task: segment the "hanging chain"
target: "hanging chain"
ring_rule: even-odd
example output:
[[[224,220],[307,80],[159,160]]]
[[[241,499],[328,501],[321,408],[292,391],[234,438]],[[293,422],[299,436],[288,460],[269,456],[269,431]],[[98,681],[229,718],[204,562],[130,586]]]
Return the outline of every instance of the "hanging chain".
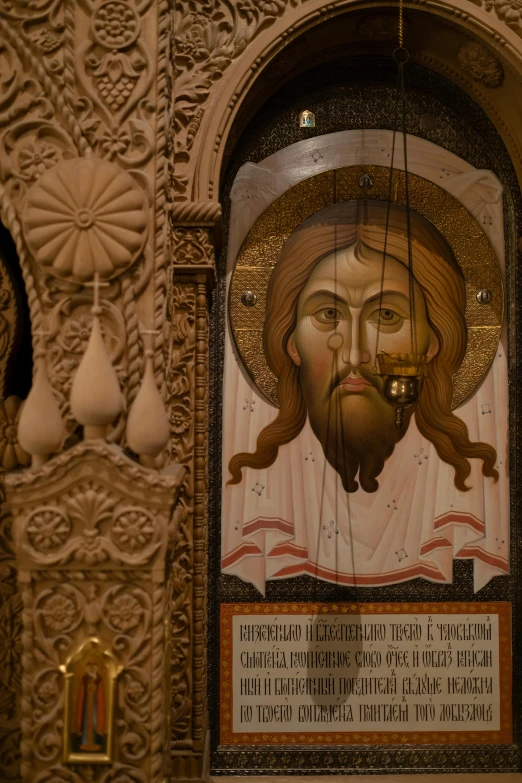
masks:
[[[404,29],[403,0],[399,0],[398,36],[401,55],[398,66],[401,97],[401,109],[403,144],[405,189],[405,198],[407,229],[408,261],[409,287],[410,329],[410,340],[411,352],[415,354],[417,350],[416,319],[412,247],[409,181],[407,150],[406,107],[406,100],[404,70],[404,66],[408,58],[408,54],[403,45]]]
[[[415,313],[413,282],[410,220],[409,199],[409,184],[408,180],[405,117],[404,61],[396,57],[403,48],[404,29],[403,8],[403,0],[399,0],[398,31],[398,48],[393,54],[398,63],[398,71],[396,91],[390,170],[389,177],[386,219],[380,287],[379,308],[379,316],[377,321],[376,342],[374,361],[374,372],[378,372],[377,358],[379,347],[381,324],[381,314],[383,298],[386,258],[388,239],[390,211],[392,198],[396,136],[399,126],[399,107],[401,103],[402,115],[401,129],[403,133],[406,199],[408,252],[409,288],[410,320],[411,351],[416,352],[416,332],[414,319]]]
[[[381,315],[383,298],[385,271],[389,225],[390,211],[393,192],[393,179],[396,141],[396,137],[399,115],[400,79],[399,77],[397,83],[393,129],[391,158],[388,183],[388,191],[384,242],[381,271],[379,306],[379,315],[377,320],[376,341],[373,370],[376,374],[378,370],[377,359],[381,327]]]
[[[394,51],[393,55],[398,64],[398,68],[392,148],[389,182],[381,278],[379,305],[374,363],[374,372],[377,372],[377,358],[379,346],[385,272],[385,267],[388,237],[394,167],[394,161],[396,134],[399,129],[399,103],[401,116],[400,130],[403,136],[404,173],[408,267],[408,286],[410,318],[410,350],[414,355],[417,351],[416,316],[413,265],[412,241],[411,232],[411,217],[407,147],[406,108],[406,98],[404,72],[404,66],[410,56],[403,45],[404,26],[403,9],[403,0],[399,0],[398,35],[398,48]]]
[[[402,109],[402,125],[403,143],[405,190],[406,213],[407,229],[408,271],[409,283],[409,298],[410,320],[410,338],[411,352],[416,354],[417,350],[416,322],[413,261],[411,227],[411,216],[409,186],[409,178],[407,153],[406,112],[406,102],[404,76],[404,66],[401,62],[399,66],[401,83]]]

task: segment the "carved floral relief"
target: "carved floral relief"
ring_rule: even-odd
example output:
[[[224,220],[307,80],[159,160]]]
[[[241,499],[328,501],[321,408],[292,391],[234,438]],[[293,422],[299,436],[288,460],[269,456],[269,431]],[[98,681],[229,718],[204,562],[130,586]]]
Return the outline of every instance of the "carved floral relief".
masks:
[[[0,673],[0,772],[6,781],[13,781],[19,779],[20,738],[20,700],[22,644],[22,601],[16,587],[16,568],[12,537],[12,518],[5,504],[3,481],[0,485]]]
[[[109,0],[95,8],[91,22],[91,40],[81,51],[82,59],[85,63],[85,70],[81,77],[86,90],[104,112],[124,119],[150,85],[153,72],[152,58],[141,35],[141,18],[136,5],[120,0]]]
[[[157,209],[159,225],[163,224],[162,206],[165,202],[162,175],[157,173],[165,140],[163,116],[168,98],[165,86],[168,7],[164,4],[124,2],[117,0],[63,4],[62,0],[47,0],[42,3],[3,3],[0,12],[0,70],[3,76],[0,94],[0,183],[16,212],[10,211],[7,227],[19,237],[18,249],[25,271],[34,330],[45,332],[53,353],[50,370],[51,382],[59,395],[62,412],[68,417],[68,393],[77,358],[58,344],[59,334],[45,322],[50,311],[56,328],[84,313],[73,314],[74,307],[92,303],[92,292],[56,287],[44,271],[82,283],[89,280],[95,268],[106,278],[124,274],[119,284],[104,292],[105,308],[123,312],[123,331],[116,329],[115,337],[121,344],[118,372],[126,399],[135,397],[140,377],[140,345],[136,304],[154,275],[160,275],[165,261],[161,233],[153,223]],[[164,285],[161,278],[156,287],[159,314]],[[115,316],[105,324],[107,338],[111,343]],[[22,232],[12,221],[28,213]],[[96,187],[108,200],[96,205]],[[76,187],[80,177],[86,184],[84,191]],[[121,425],[113,437],[121,438]],[[1,206],[5,221],[5,198]],[[48,187],[57,189],[51,197]],[[162,78],[154,82],[156,71]]]
[[[217,0],[177,0],[175,7],[174,41],[173,46],[174,55],[176,94],[173,123],[174,155],[179,157],[179,164],[171,175],[175,201],[183,201],[190,198],[188,188],[189,180],[187,162],[205,112],[205,107],[214,88],[230,65],[263,30],[268,27],[289,8],[298,6],[302,0],[243,0],[230,4]]]
[[[172,397],[170,408],[170,418],[173,435],[171,460],[184,464],[191,468],[183,484],[180,501],[174,516],[175,528],[177,532],[171,574],[172,597],[171,616],[172,631],[171,642],[172,732],[174,741],[180,743],[190,739],[192,703],[191,643],[193,616],[193,506],[194,484],[192,468],[193,421],[194,411],[196,293],[194,284],[174,284],[169,301],[172,321],[169,352],[170,356],[170,369],[168,378],[169,390]]]
[[[207,230],[203,228],[188,228],[176,226],[172,233],[171,242],[176,263],[177,266],[196,265],[202,265],[207,266],[213,263],[214,253],[214,248],[209,239]]]
[[[16,563],[13,547],[12,522],[11,515],[5,503],[3,480],[0,480],[0,716],[0,777],[6,781],[16,781],[19,771],[21,659],[22,655],[22,600],[17,590],[16,577]],[[29,455],[19,446],[17,430],[22,401],[16,396],[3,397],[13,357],[13,351],[20,326],[20,317],[14,288],[8,268],[0,257],[0,478],[4,479],[2,474],[30,464]]]
[[[463,70],[467,73],[475,80],[489,87],[498,87],[502,82],[504,74],[501,62],[491,51],[481,44],[474,42],[468,42],[459,49],[458,56],[459,62]]]
[[[88,2],[71,4],[66,11],[63,0],[50,0],[40,3],[2,3],[0,15],[9,25],[16,37],[20,47],[29,50],[38,64],[64,94],[88,144],[102,156],[107,155],[107,145],[111,137],[127,136],[130,142],[123,148],[118,144],[119,162],[142,167],[151,161],[154,151],[154,104],[150,101],[160,48],[153,34],[157,11],[154,4],[109,0],[99,3]],[[61,102],[56,93],[50,97],[55,106]]]
[[[517,34],[522,36],[522,3],[518,0],[485,0],[484,6],[487,12],[493,10],[499,19],[505,23],[509,27],[515,30]]]
[[[140,705],[140,696],[149,695],[152,686],[150,664],[152,650],[150,633],[153,616],[148,583],[144,584],[145,589],[127,582],[115,583],[108,572],[109,584],[100,586],[99,603],[103,608],[95,631],[104,647],[115,650],[116,659],[124,669],[124,677],[118,681],[115,702],[118,706],[119,724],[114,739],[118,746],[120,759],[126,761],[139,769],[149,750],[151,739],[148,718],[149,701]],[[87,585],[80,582],[77,586],[54,581],[40,582],[35,588],[35,652],[33,702],[34,744],[33,752],[37,759],[43,751],[46,764],[59,762],[64,749],[60,718],[63,714],[65,697],[62,671],[67,667],[67,662],[86,638],[85,613],[87,605]],[[76,755],[88,752],[81,745],[81,738],[96,740],[89,734],[88,717],[78,713],[78,686],[77,682],[75,713],[69,713],[65,752],[74,754],[72,761],[87,763],[96,760]],[[102,755],[108,752],[107,744],[98,750]]]
[[[13,548],[11,516],[5,502],[3,481],[0,481],[0,716],[0,776],[7,781],[15,781],[19,772],[21,662],[22,652],[22,602],[16,586],[16,566]],[[2,261],[0,265],[0,478],[4,472],[30,465],[30,457],[20,446],[17,433],[22,401],[16,396],[2,397],[13,357],[12,353],[20,323],[14,288],[7,268]]]
[[[33,329],[47,344],[49,376],[72,434],[75,428],[68,402],[71,380],[86,347],[91,325],[92,291],[83,285],[97,269],[104,278],[116,278],[102,292],[102,333],[127,401],[133,401],[142,376],[138,300],[155,278],[153,308],[148,316],[163,323],[166,259],[162,244],[165,215],[164,162],[167,86],[168,3],[110,1],[106,2],[47,0],[34,3],[5,1],[0,8],[0,209],[2,220],[15,238],[26,283]],[[144,583],[132,568],[154,568],[164,554],[168,518],[149,508],[156,488],[151,484],[138,503],[135,496],[115,504],[102,486],[96,499],[82,482],[72,490],[33,505],[26,520],[25,563],[32,553],[53,563],[49,582],[24,605],[34,607],[41,640],[34,646],[38,671],[32,673],[24,710],[35,732],[22,747],[22,771],[27,780],[84,780],[60,763],[62,738],[55,732],[56,716],[63,708],[63,685],[57,669],[58,658],[88,632],[103,626],[106,639],[114,637],[127,666],[120,684],[119,762],[99,778],[111,783],[157,781],[162,713],[149,714],[161,689],[164,591]],[[6,589],[6,600],[0,604],[0,658],[20,669],[20,599]],[[0,405],[0,464],[10,469],[15,458],[24,464],[28,461],[12,434],[19,408],[10,401]],[[1,776],[13,780],[17,775],[19,735],[12,733],[0,736]],[[17,698],[3,690],[8,729],[14,732],[20,721]],[[9,320],[5,297],[0,299],[0,355],[9,336],[3,322]],[[11,557],[1,560],[8,547],[1,541],[0,564],[14,577]],[[28,764],[31,743],[44,770],[38,772]],[[91,569],[103,575],[101,589],[86,582]],[[122,417],[111,437],[120,441],[124,430]],[[128,569],[131,584],[123,590],[122,570]],[[83,575],[84,583],[75,587],[71,571]],[[161,340],[157,339],[157,365],[162,368]],[[143,771],[155,752],[156,762]],[[124,481],[136,485],[134,473]],[[110,578],[108,568],[120,569]],[[151,640],[151,617],[156,626]],[[17,644],[9,641],[16,631]]]
[[[208,325],[208,305],[207,280],[211,280],[214,267],[214,252],[208,228],[197,226],[182,226],[179,217],[173,215],[174,223],[170,239],[174,257],[180,271],[180,278],[176,277],[169,296],[169,318],[171,322],[168,381],[171,398],[172,458],[189,468],[174,519],[178,532],[174,552],[174,562],[171,575],[172,593],[171,623],[172,739],[178,749],[190,748],[194,741],[201,744],[206,730],[205,633],[206,603],[206,545],[205,540],[207,475]],[[206,219],[205,210],[216,205],[191,205],[193,221]]]
[[[80,485],[69,494],[60,496],[59,504],[40,505],[28,515],[25,525],[25,547],[35,564],[46,566],[75,562],[91,566],[111,561],[115,563],[142,566],[150,562],[160,546],[160,528],[158,519],[143,505],[117,506],[115,498],[101,485],[95,481]]]
[[[18,422],[21,410],[21,400],[15,396],[11,396],[5,399],[0,399],[0,465],[3,470],[12,470],[20,466],[27,467],[30,463],[29,455],[24,451],[18,442],[17,430]]]

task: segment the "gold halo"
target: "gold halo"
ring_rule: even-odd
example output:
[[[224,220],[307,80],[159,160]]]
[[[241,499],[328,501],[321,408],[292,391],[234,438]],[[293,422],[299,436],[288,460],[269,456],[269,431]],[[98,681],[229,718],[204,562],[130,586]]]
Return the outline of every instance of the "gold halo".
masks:
[[[229,314],[232,331],[238,352],[250,377],[263,396],[274,405],[278,406],[276,377],[267,364],[263,347],[262,334],[265,317],[268,282],[282,247],[294,229],[316,212],[333,204],[355,199],[388,200],[389,167],[356,165],[322,172],[298,183],[272,202],[252,226],[239,252],[232,277],[229,298]],[[454,390],[452,408],[456,408],[472,395],[488,371],[496,352],[502,329],[504,313],[504,299],[502,275],[497,257],[483,229],[462,204],[441,187],[417,175],[408,174],[410,207],[431,222],[447,240],[464,275],[466,287],[466,319],[468,337],[466,353],[459,369],[453,377]],[[393,200],[405,207],[405,177],[403,171],[395,171],[393,179]],[[492,294],[491,303],[481,305],[475,296],[480,289],[488,289]],[[246,307],[241,300],[242,293],[249,290],[256,294],[255,304]],[[372,187],[364,189],[358,184],[365,173],[373,179]]]

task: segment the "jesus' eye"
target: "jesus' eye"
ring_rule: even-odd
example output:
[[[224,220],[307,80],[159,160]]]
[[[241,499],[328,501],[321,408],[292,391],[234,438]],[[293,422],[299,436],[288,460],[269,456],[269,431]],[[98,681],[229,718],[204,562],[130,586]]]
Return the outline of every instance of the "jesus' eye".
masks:
[[[314,313],[314,317],[320,324],[327,325],[334,325],[340,320],[341,316],[340,312],[335,308],[329,307],[327,308],[323,308]]]
[[[394,326],[399,324],[403,320],[401,316],[393,310],[388,308],[382,308],[372,313],[372,320],[376,323],[380,323],[381,326]]]

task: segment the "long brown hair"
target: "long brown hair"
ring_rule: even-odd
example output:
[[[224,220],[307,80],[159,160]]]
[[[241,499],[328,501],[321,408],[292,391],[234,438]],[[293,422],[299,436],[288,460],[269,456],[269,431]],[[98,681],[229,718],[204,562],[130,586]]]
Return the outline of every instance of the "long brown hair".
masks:
[[[300,371],[287,352],[288,339],[295,329],[298,299],[315,266],[334,251],[359,243],[375,251],[383,253],[387,204],[379,201],[350,201],[325,208],[314,215],[295,230],[284,245],[270,278],[263,335],[264,349],[268,364],[278,379],[279,414],[258,436],[255,453],[238,453],[229,461],[230,485],[241,482],[243,467],[262,469],[274,464],[280,446],[292,441],[304,427],[307,413],[299,382]],[[439,341],[439,351],[428,365],[421,395],[415,409],[416,424],[421,434],[433,443],[440,458],[455,469],[455,485],[460,492],[471,489],[465,483],[471,471],[469,459],[482,459],[482,474],[497,480],[495,449],[488,444],[470,441],[465,423],[452,413],[453,376],[461,365],[468,344],[465,314],[466,292],[464,279],[451,248],[437,229],[418,213],[411,211],[411,228],[414,274],[425,298],[429,322]],[[390,206],[386,253],[404,265],[408,265],[408,245],[405,209],[394,204]]]

